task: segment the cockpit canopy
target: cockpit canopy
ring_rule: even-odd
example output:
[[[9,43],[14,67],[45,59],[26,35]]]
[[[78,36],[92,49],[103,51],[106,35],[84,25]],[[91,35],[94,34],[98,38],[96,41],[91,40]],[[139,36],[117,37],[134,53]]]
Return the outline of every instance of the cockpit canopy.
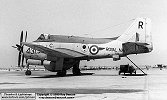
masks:
[[[41,34],[36,41],[32,41],[35,42],[54,42],[69,43],[75,43],[90,44],[102,44],[110,42],[117,39],[119,37],[109,38],[90,38],[86,37],[72,36],[58,35],[43,34]]]
[[[46,40],[50,39],[50,34],[41,34],[37,40]]]

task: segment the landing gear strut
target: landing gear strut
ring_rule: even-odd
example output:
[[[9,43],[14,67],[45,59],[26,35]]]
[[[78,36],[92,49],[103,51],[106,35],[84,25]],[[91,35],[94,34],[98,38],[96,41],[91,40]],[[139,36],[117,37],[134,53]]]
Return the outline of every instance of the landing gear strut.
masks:
[[[75,75],[78,76],[76,75],[81,75],[80,68],[79,70],[79,65],[80,61],[77,61],[74,65],[72,71],[74,76]]]
[[[126,56],[128,60],[132,62],[135,66],[145,74],[143,75],[148,75],[141,69],[139,68],[141,67],[139,67],[127,56]],[[136,75],[136,72],[135,73]]]

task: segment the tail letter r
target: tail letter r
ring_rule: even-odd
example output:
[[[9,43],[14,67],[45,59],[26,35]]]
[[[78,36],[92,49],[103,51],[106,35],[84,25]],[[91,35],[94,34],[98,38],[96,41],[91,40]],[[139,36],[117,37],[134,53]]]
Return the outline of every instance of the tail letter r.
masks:
[[[141,21],[139,21],[138,29],[142,28],[143,30],[143,22]]]

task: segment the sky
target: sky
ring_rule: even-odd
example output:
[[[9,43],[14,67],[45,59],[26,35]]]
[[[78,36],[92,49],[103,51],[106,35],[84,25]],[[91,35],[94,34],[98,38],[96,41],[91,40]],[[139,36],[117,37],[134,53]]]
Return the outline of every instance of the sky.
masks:
[[[113,37],[121,35],[126,29],[131,22],[131,20],[140,17],[149,17],[152,21],[152,29],[153,47],[153,51],[147,54],[133,55],[129,56],[137,65],[143,65],[167,64],[167,38],[166,40],[167,34],[167,0],[0,0],[0,62],[0,67],[8,67],[17,65],[18,51],[10,46],[20,42],[19,41],[21,31],[28,31],[28,37],[27,41],[30,42],[38,38],[41,33],[53,34],[58,35],[68,35],[92,37]],[[124,64],[130,63],[126,58],[122,58],[120,61],[114,62],[111,58],[109,59],[96,60],[88,62],[84,61],[80,63],[83,65],[108,66]]]

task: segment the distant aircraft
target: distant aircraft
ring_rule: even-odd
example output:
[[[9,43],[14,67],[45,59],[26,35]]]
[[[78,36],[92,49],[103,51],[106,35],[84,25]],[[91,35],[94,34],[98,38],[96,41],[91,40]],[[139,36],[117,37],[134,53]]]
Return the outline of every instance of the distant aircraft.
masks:
[[[23,42],[23,31],[21,32],[20,43],[13,47],[19,49],[18,66],[20,66],[20,62],[22,62],[22,66],[23,66],[24,57],[26,59],[26,63],[27,71],[24,73],[27,75],[31,75],[31,71],[29,69],[29,65],[42,65],[49,71],[53,72],[57,72],[57,75],[61,76],[65,76],[66,74],[66,70],[71,69],[69,68],[73,67],[72,71],[74,75],[80,75],[81,73],[79,67],[80,61],[83,60],[88,60],[107,58],[113,58],[114,62],[121,59],[121,57],[126,57],[127,55],[134,54],[148,53],[152,51],[153,47],[151,39],[151,20],[148,18],[136,18],[132,24],[130,26],[121,36],[112,38],[90,38],[86,37],[70,36],[57,35],[41,34],[38,39],[30,43],[26,42],[27,36],[27,31],[25,37],[25,42]],[[28,49],[25,48],[27,45]],[[22,57],[22,61],[21,60]]]

